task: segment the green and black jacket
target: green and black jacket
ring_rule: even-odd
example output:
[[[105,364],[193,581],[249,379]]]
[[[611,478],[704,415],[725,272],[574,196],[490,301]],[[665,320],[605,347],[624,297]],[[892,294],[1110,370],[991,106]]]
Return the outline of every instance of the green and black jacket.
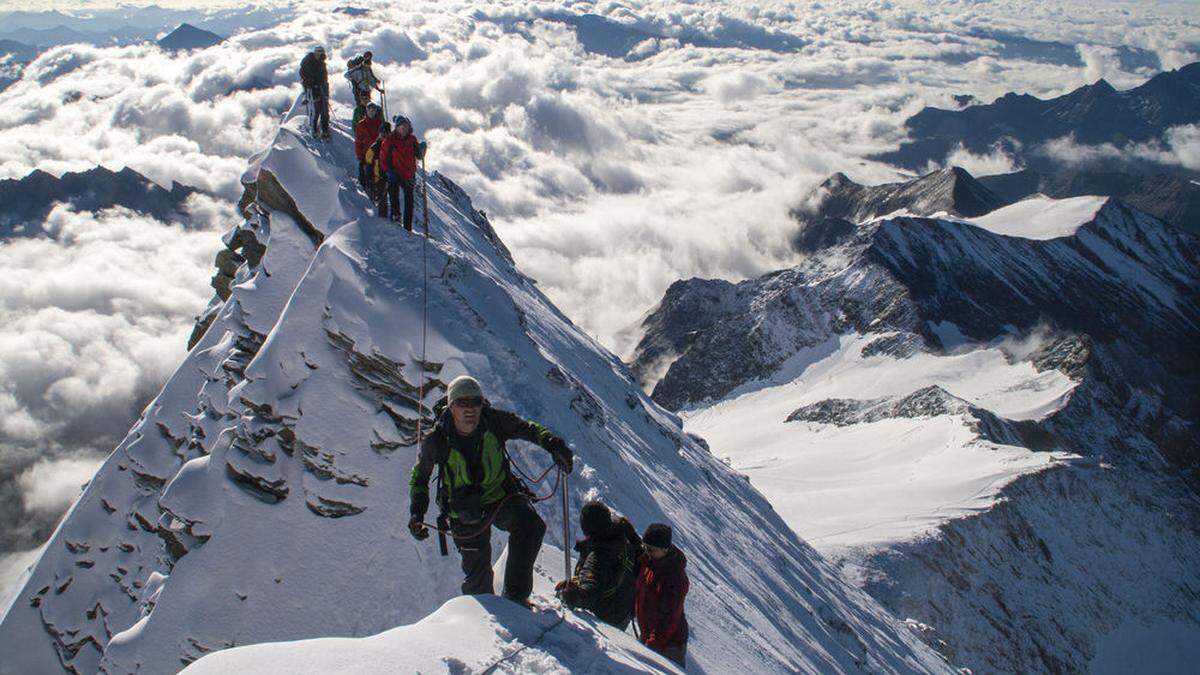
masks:
[[[442,487],[446,492],[446,503],[453,506],[455,491],[481,491],[479,502],[485,506],[497,503],[515,489],[516,482],[512,475],[505,446],[508,440],[517,439],[535,443],[554,455],[556,446],[569,453],[565,444],[541,424],[525,420],[513,413],[484,405],[478,429],[470,437],[463,437],[453,432],[453,423],[449,409],[442,413],[433,431],[422,442],[418,459],[411,473],[410,486],[410,515],[423,518],[429,504],[429,481],[435,468],[441,466]]]

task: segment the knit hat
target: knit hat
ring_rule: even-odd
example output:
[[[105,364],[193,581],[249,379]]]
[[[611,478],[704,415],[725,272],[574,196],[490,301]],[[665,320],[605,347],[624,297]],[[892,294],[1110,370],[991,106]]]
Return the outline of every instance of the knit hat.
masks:
[[[605,534],[611,526],[612,522],[610,510],[602,503],[598,501],[588,501],[581,509],[581,528],[584,534],[589,537],[595,537]]]
[[[461,398],[467,398],[472,397],[483,398],[483,392],[480,383],[472,377],[466,375],[462,375],[451,381],[447,388],[447,401],[449,405],[453,405],[455,401]]]
[[[653,523],[647,527],[642,537],[643,544],[658,548],[667,549],[671,547],[672,541],[672,531],[670,526],[662,523]]]

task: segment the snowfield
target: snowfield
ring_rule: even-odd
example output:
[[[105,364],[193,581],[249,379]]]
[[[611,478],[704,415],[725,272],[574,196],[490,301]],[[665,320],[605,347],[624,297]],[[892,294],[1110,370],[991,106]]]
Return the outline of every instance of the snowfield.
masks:
[[[716,456],[725,457],[771,500],[778,512],[804,540],[834,559],[866,555],[887,546],[928,534],[945,522],[990,508],[1003,486],[1024,473],[1041,470],[1070,455],[1046,453],[984,441],[967,424],[974,419],[961,414],[900,417],[849,425],[787,420],[799,408],[830,399],[867,400],[902,397],[929,386],[939,386],[952,395],[1009,420],[1041,419],[1063,406],[1076,384],[1056,370],[1039,373],[1027,362],[1010,363],[1000,348],[982,349],[945,357],[922,352],[904,360],[881,354],[864,358],[861,349],[879,336],[843,336],[833,344],[802,353],[790,360],[772,382],[745,384],[719,403],[682,413],[686,430],[706,439]]]
[[[1110,198],[1099,196],[1084,196],[1058,200],[1039,195],[996,210],[982,216],[965,220],[997,234],[1040,240],[1054,239],[1074,235],[1080,227],[1093,220],[1098,212]]]

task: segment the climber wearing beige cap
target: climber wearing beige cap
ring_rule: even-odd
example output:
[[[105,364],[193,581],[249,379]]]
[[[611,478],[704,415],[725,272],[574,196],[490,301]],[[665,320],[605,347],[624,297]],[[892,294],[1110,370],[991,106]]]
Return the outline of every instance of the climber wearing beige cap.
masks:
[[[573,467],[572,453],[565,441],[540,424],[522,419],[513,413],[490,406],[477,379],[464,375],[451,381],[447,389],[447,404],[431,433],[424,438],[410,481],[410,532],[420,541],[429,535],[424,519],[429,503],[429,480],[434,468],[439,466],[441,487],[438,504],[449,513],[450,526],[463,561],[463,594],[492,594],[491,524],[509,533],[509,550],[504,582],[504,596],[525,605],[532,590],[532,567],[547,527],[513,477],[506,448],[507,440],[518,439],[536,443],[548,452],[561,469],[569,474]]]

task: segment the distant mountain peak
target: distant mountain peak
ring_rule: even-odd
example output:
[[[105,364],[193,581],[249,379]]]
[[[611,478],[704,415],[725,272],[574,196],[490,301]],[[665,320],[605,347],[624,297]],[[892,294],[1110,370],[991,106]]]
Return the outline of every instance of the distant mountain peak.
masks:
[[[847,226],[901,211],[918,216],[930,216],[940,213],[963,217],[972,217],[985,214],[1003,205],[1001,200],[963,168],[952,166],[929,173],[907,182],[867,186],[856,183],[843,173],[834,173],[802,200],[804,207],[793,210],[792,215],[802,225],[793,245],[799,250],[809,250],[814,246],[823,247],[852,233],[854,228]]]
[[[162,48],[171,51],[205,48],[222,42],[223,38],[216,34],[196,27],[187,23],[181,23],[177,28],[156,43]]]

